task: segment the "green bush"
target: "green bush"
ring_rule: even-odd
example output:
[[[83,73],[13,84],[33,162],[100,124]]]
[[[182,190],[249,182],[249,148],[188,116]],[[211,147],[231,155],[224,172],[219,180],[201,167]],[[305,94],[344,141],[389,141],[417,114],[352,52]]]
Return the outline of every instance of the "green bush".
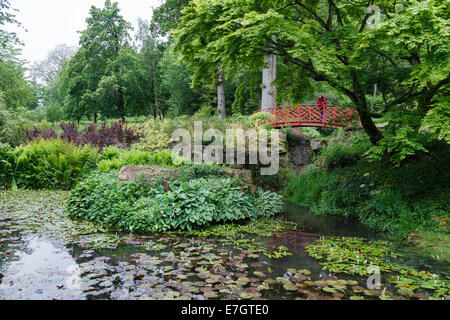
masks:
[[[119,183],[117,177],[117,171],[113,171],[109,173],[95,173],[86,178],[74,188],[71,192],[70,198],[67,205],[69,216],[75,219],[81,219],[107,226],[117,226],[126,223],[133,204],[139,199],[149,195],[150,189],[139,183]]]
[[[275,117],[272,115],[268,113],[264,112],[258,112],[258,113],[251,115],[248,119],[247,125],[251,128],[258,129],[270,129],[273,127],[270,125],[270,121],[274,121]]]
[[[309,137],[315,139],[317,139],[321,137],[321,135],[319,131],[315,128],[301,128],[301,130],[303,134],[305,137]]]
[[[172,152],[169,150],[165,150],[153,153],[133,149],[121,151],[114,147],[112,148],[108,148],[103,152],[102,159],[98,164],[98,169],[104,171],[109,171],[117,169],[121,169],[124,165],[147,165],[170,166],[175,166],[172,159]]]
[[[325,170],[318,168],[311,164],[306,171],[300,174],[293,180],[291,180],[284,190],[284,195],[287,200],[294,203],[305,206],[310,206],[320,199],[321,193],[323,190],[323,185],[327,183],[328,177]]]
[[[15,179],[18,187],[37,189],[55,189],[70,190],[76,183],[81,176],[89,171],[96,166],[99,157],[97,149],[89,146],[80,147],[68,142],[59,140],[39,140],[17,147],[14,151],[14,159],[13,170]]]
[[[339,134],[332,137],[328,144],[328,148],[324,148],[319,157],[324,159],[324,164],[326,168],[331,169],[340,168],[353,165],[363,158],[364,153],[369,149],[371,145],[369,139],[362,132],[350,133],[339,132]]]
[[[160,183],[144,181],[128,183],[119,183],[117,179],[117,172],[98,173],[82,181],[71,193],[67,207],[70,217],[77,219],[83,219],[105,226],[133,232],[159,232],[176,229],[189,230],[217,223],[243,220],[271,216],[280,212],[282,201],[280,196],[260,190],[253,196],[242,191],[240,185],[224,178],[207,179],[203,178],[190,180],[179,179],[169,182],[170,186],[165,190]]]
[[[0,189],[7,188],[11,187],[11,186],[15,185],[14,177],[13,172],[14,156],[12,148],[8,145],[0,143]]]
[[[450,160],[449,146],[444,143],[439,143],[427,146],[432,152],[432,157],[426,155],[407,161],[399,168],[385,167],[379,163],[373,163],[367,160],[361,160],[355,165],[325,170],[312,166],[306,172],[302,173],[285,188],[285,195],[288,200],[295,203],[310,206],[313,214],[349,216],[354,217],[373,229],[388,233],[392,236],[400,238],[406,237],[411,231],[437,227],[435,216],[446,217],[450,211],[448,196],[450,192],[450,174],[446,166]]]
[[[20,144],[25,136],[23,126],[24,121],[19,117],[18,113],[11,111],[7,109],[2,105],[2,101],[0,99],[0,143],[8,144],[14,147]]]

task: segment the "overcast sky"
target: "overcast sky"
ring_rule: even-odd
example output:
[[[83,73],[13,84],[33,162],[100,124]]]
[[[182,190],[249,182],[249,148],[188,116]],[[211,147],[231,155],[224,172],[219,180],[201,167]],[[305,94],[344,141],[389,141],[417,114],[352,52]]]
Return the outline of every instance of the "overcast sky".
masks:
[[[22,49],[22,58],[31,62],[44,60],[50,50],[60,44],[74,45],[78,45],[79,35],[77,31],[84,30],[86,26],[85,21],[88,15],[90,6],[103,7],[104,0],[10,0],[11,6],[19,11],[16,15],[17,20],[21,22],[28,33],[23,30],[10,27],[5,28],[8,30],[17,32],[20,38],[25,45]],[[119,7],[123,16],[136,27],[136,22],[139,17],[147,20],[151,19],[153,7],[158,7],[162,1],[160,0],[114,0],[119,3]]]

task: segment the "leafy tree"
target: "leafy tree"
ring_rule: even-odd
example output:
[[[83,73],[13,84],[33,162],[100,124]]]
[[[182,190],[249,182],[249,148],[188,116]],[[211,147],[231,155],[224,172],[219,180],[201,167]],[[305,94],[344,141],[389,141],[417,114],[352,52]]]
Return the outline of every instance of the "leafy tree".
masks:
[[[197,66],[194,79],[205,73],[204,62],[222,61],[226,70],[241,65],[259,70],[264,64],[264,56],[268,53],[274,53],[280,57],[281,63],[293,70],[293,75],[298,74],[298,83],[311,88],[311,84],[324,83],[335,92],[346,97],[358,111],[362,125],[373,145],[386,146],[390,136],[395,135],[395,129],[409,125],[408,134],[401,132],[402,139],[390,139],[397,142],[395,148],[382,148],[384,154],[401,149],[400,141],[404,141],[407,155],[423,149],[418,130],[421,124],[444,138],[446,130],[431,119],[444,118],[448,112],[444,105],[449,101],[438,97],[448,94],[449,70],[448,57],[448,2],[442,0],[418,1],[396,1],[376,0],[370,1],[330,0],[193,0],[183,12],[182,20],[174,34],[185,58]],[[373,121],[374,116],[386,117],[392,129],[387,131],[385,138]],[[377,83],[383,99],[383,105],[371,109],[369,101]]]
[[[178,58],[169,47],[165,52],[160,62],[160,69],[162,70],[161,79],[161,89],[163,96],[166,112],[170,115],[193,114],[199,107],[200,101],[199,90],[194,91],[190,85],[192,80],[191,73],[185,65],[177,63]],[[202,91],[206,91],[204,87]]]
[[[105,72],[98,85],[95,96],[98,101],[103,116],[110,118],[118,116],[122,118],[126,115],[139,115],[148,114],[143,106],[145,102],[146,97],[144,84],[147,79],[142,68],[142,62],[141,58],[133,48],[122,48],[115,60],[109,63]],[[117,109],[111,109],[111,106],[117,106]]]
[[[67,93],[65,104],[67,111],[71,117],[94,116],[94,120],[97,121],[97,114],[101,113],[104,117],[119,117],[124,118],[128,115],[135,114],[139,109],[138,103],[142,102],[142,74],[140,67],[139,59],[136,55],[134,49],[129,46],[131,25],[120,14],[120,10],[117,3],[106,0],[103,10],[92,6],[90,10],[90,15],[87,19],[87,29],[81,33],[80,48],[63,70],[62,83],[63,92]]]
[[[7,24],[12,24],[16,25],[21,26],[20,22],[16,18],[14,13],[16,10],[11,7],[9,0],[0,0],[0,26]],[[4,54],[5,49],[8,53],[11,46],[22,44],[18,38],[16,33],[0,29],[0,56]]]
[[[381,87],[384,102],[383,111],[386,119],[389,123],[385,136],[378,147],[372,148],[372,156],[384,153],[393,154],[393,158],[397,164],[418,151],[426,152],[427,141],[431,139],[440,139],[449,142],[450,103],[448,98],[450,91],[450,53],[448,40],[449,30],[449,9],[447,1],[437,0],[430,1],[398,1],[394,11],[379,28],[368,32],[365,47],[357,51],[355,56],[362,62],[367,61],[367,52],[371,52],[375,55],[383,57],[387,63],[386,70],[391,70],[392,74],[382,78],[383,82],[389,84],[390,88]]]
[[[218,108],[222,117],[226,117],[225,94],[225,82],[226,70],[218,52],[214,52],[214,48],[206,46],[210,43],[220,40],[225,34],[214,26],[219,23],[217,19],[222,13],[222,7],[213,3],[209,5],[205,2],[202,3],[203,6],[196,6],[197,2],[193,1],[184,9],[182,18],[176,29],[171,32],[175,40],[174,49],[176,53],[180,55],[180,59],[194,72],[193,77],[192,86],[196,86],[202,84],[208,85],[213,84],[217,87],[217,100]]]
[[[166,0],[162,5],[154,9],[153,14],[153,22],[156,32],[161,36],[166,36],[171,30],[176,28],[182,15],[182,10],[188,5],[190,0]]]
[[[22,107],[28,109],[36,107],[37,103],[37,93],[34,87],[28,83],[24,76],[25,69],[24,62],[19,59],[20,50],[18,48],[21,43],[16,34],[5,30],[0,29],[0,98],[4,107],[12,110],[16,110]],[[14,11],[10,6],[9,1],[2,0],[0,3],[0,26],[11,24],[20,25],[15,16]]]
[[[162,71],[160,67],[160,63],[166,46],[163,42],[159,40],[159,37],[156,31],[155,25],[141,19],[138,22],[139,28],[136,37],[140,44],[141,67],[145,75],[146,79],[144,84],[146,97],[146,108],[154,117],[161,116],[164,112],[163,99],[161,89],[161,79]]]

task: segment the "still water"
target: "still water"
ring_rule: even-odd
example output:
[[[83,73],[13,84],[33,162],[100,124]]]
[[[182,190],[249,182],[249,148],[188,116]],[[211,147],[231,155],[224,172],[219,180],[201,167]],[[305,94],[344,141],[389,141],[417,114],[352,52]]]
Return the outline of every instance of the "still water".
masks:
[[[317,281],[323,279],[335,279],[335,275],[323,270],[319,262],[308,255],[304,247],[322,237],[334,236],[341,237],[357,237],[367,239],[383,239],[382,235],[373,233],[357,222],[340,217],[312,216],[307,208],[286,203],[284,215],[276,219],[280,221],[288,220],[297,223],[300,227],[268,236],[255,233],[232,235],[222,241],[217,240],[224,235],[208,235],[204,237],[180,234],[137,236],[115,233],[121,240],[120,244],[108,248],[88,249],[79,241],[63,244],[35,231],[21,228],[15,221],[6,219],[0,220],[0,299],[14,300],[115,299],[236,299],[240,298],[291,299],[302,297],[309,298],[322,297],[299,286],[292,288],[283,281],[296,272],[296,277],[309,281]],[[401,254],[400,263],[421,270],[425,270],[448,276],[449,266],[414,253],[412,249],[399,244],[395,249]],[[275,258],[257,251],[259,245],[271,248],[285,247],[289,255]],[[364,287],[366,278],[357,276],[339,275],[339,279],[354,280]],[[387,282],[386,288],[393,289]]]

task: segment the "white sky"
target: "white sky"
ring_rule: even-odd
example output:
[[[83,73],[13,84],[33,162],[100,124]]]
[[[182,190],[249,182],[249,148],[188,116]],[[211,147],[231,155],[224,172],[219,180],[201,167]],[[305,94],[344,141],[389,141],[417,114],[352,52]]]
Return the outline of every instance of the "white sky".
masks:
[[[103,7],[105,0],[10,0],[11,7],[20,10],[16,15],[17,20],[22,23],[23,27],[29,32],[8,26],[7,25],[6,30],[17,32],[20,39],[24,44],[22,48],[22,58],[29,62],[40,61],[45,59],[49,51],[60,44],[74,45],[78,45],[79,35],[78,31],[83,31],[86,27],[85,20],[88,16],[90,7],[93,5],[97,7]],[[116,0],[112,2],[118,2],[121,13],[127,21],[131,22],[136,29],[136,22],[139,17],[143,19],[150,20],[152,15],[152,8],[160,6],[161,0]]]

